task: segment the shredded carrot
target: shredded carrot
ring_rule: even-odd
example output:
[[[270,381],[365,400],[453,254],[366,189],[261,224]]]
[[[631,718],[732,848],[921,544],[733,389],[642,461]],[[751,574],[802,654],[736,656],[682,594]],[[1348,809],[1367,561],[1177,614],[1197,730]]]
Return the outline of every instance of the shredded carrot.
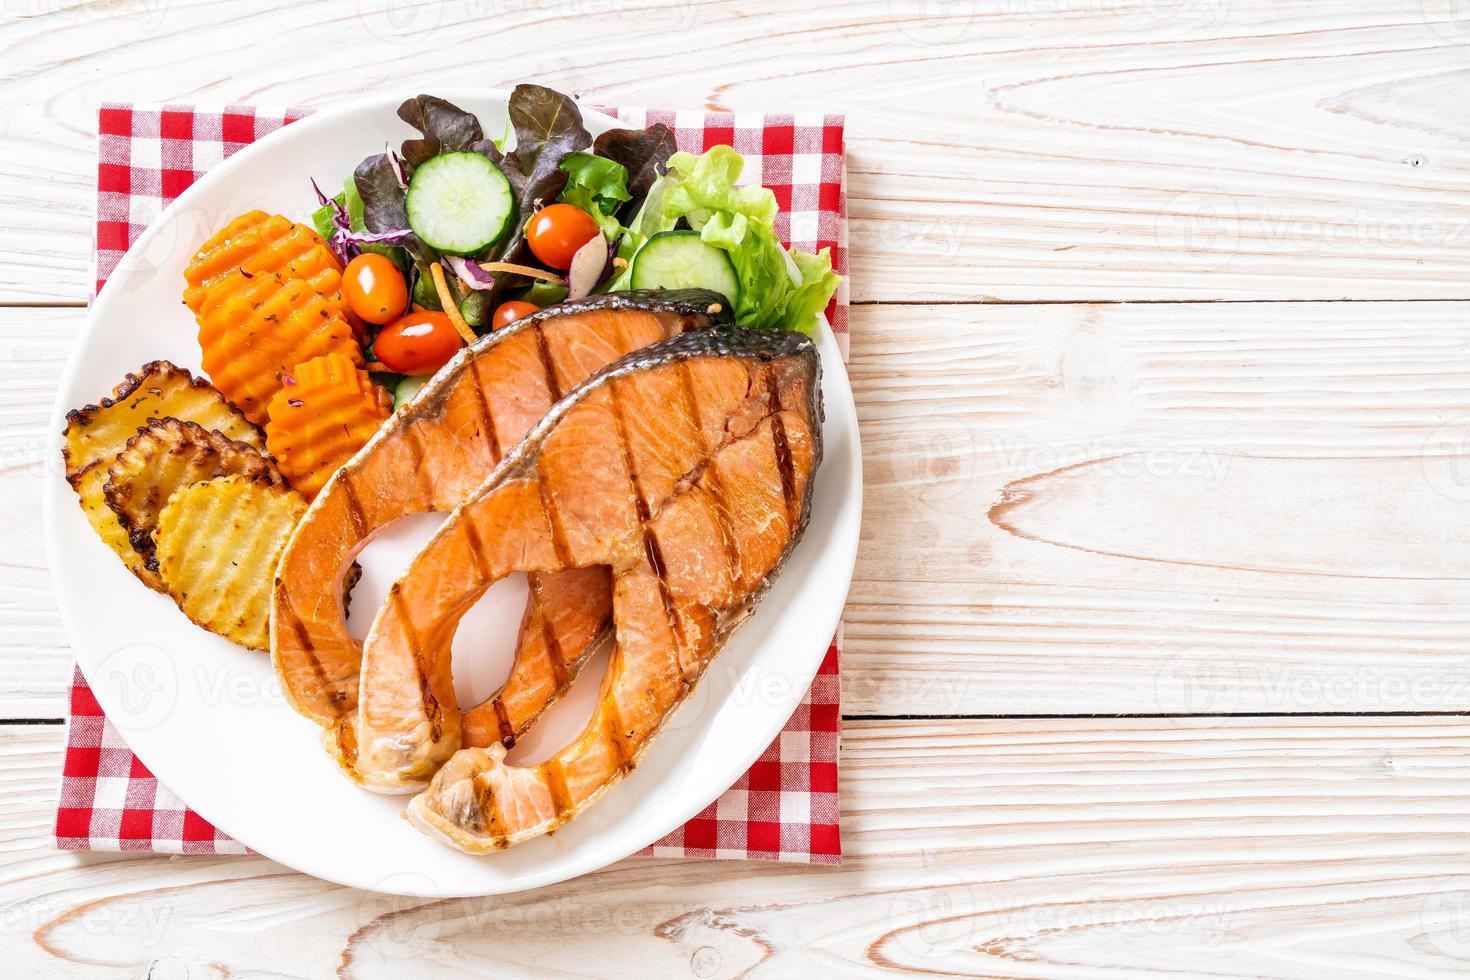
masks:
[[[554,273],[521,264],[502,262],[479,262],[478,265],[483,269],[490,272],[503,272],[525,276],[559,284],[564,282],[563,276]]]
[[[441,264],[436,262],[430,265],[430,273],[445,314],[467,345],[472,345],[479,339],[460,314],[457,303],[449,289]]]

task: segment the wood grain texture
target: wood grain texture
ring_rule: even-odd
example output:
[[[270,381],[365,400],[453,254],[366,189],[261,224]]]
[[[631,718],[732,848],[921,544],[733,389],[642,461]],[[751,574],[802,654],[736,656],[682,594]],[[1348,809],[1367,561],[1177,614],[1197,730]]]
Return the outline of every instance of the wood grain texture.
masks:
[[[1198,722],[1179,720],[864,722],[845,730],[841,792],[847,861],[840,869],[725,862],[629,860],[573,882],[502,899],[431,901],[375,896],[318,882],[259,858],[176,858],[62,855],[44,850],[61,734],[56,728],[0,729],[0,791],[8,803],[0,830],[0,885],[8,974],[30,978],[287,976],[356,978],[563,975],[693,977],[877,976],[881,973],[1073,978],[1213,975],[1271,977],[1456,975],[1470,964],[1470,883],[1467,727],[1462,719],[1269,719]]]
[[[866,486],[864,536],[847,612],[844,708],[859,713],[987,714],[1404,711],[1463,710],[1470,705],[1470,665],[1464,640],[1470,620],[1470,441],[1470,308],[1462,304],[1328,303],[993,307],[888,307],[863,309],[854,320],[852,372],[863,430]]]
[[[391,0],[231,3],[208,0],[17,0],[0,20],[0,70],[11,106],[0,139],[0,301],[84,299],[90,291],[95,109],[100,99],[317,105],[359,93],[447,84],[500,86],[531,78],[577,93],[590,103],[841,112],[848,114],[853,297],[860,300],[973,299],[1028,300],[1470,298],[1470,143],[1463,103],[1470,25],[1450,0],[1317,0],[1309,5],[1260,0],[974,0],[945,4],[891,0],[793,7],[775,0],[624,0],[608,3]]]
[[[1470,516],[1470,303],[1084,305],[859,307],[854,311],[851,372],[861,415],[866,483],[863,541],[847,610],[844,710],[851,714],[1069,714],[1242,712],[1437,711],[1470,709]],[[47,410],[81,310],[0,310],[0,360],[24,364],[0,400],[8,420],[0,493],[22,505],[3,511],[12,547],[0,568],[0,637],[23,652],[0,678],[0,708],[11,718],[58,716],[69,659],[44,576],[37,512],[38,474],[50,472]]]

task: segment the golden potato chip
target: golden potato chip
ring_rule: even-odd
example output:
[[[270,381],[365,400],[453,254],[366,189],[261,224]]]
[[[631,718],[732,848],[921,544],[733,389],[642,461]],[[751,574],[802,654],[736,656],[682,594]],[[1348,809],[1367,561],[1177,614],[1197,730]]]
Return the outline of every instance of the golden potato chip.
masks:
[[[224,476],[237,475],[283,487],[285,481],[272,460],[248,444],[231,439],[195,423],[171,418],[152,420],[129,440],[110,466],[104,496],[146,568],[157,571],[153,537],[159,513],[173,492],[183,487]]]
[[[104,500],[104,488],[108,478],[107,460],[98,460],[67,479],[80,498],[81,506],[92,526],[102,540],[146,586],[160,592],[165,591],[156,573],[145,566],[142,556],[135,551],[117,516]]]
[[[277,560],[308,504],[299,493],[272,484],[233,475],[177,489],[162,510],[154,536],[160,577],[184,614],[201,627],[247,647],[262,650],[269,648],[268,631],[270,600]]]
[[[264,434],[204,379],[195,379],[190,372],[162,359],[145,364],[137,373],[128,375],[100,405],[91,405],[68,412],[63,453],[68,478],[99,460],[111,460],[149,419],[170,417],[193,422],[259,449],[264,449]]]

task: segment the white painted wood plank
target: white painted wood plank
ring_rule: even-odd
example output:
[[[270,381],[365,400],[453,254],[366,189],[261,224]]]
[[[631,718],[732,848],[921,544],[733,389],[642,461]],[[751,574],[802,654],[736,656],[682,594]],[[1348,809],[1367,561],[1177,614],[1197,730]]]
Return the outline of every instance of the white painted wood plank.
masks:
[[[540,81],[574,91],[593,103],[845,112],[849,119],[853,294],[857,299],[1205,299],[1470,298],[1470,213],[1463,80],[1470,28],[1449,0],[1322,0],[1306,5],[1257,0],[1037,4],[995,0],[938,5],[896,0],[791,7],[773,0],[726,0],[562,5],[331,0],[309,3],[128,0],[112,4],[61,0],[30,5],[0,21],[0,70],[10,104],[0,144],[0,300],[81,300],[89,293],[95,106],[102,100],[320,104],[361,92]]]
[[[1014,714],[1463,710],[1470,706],[1470,660],[1464,640],[1470,621],[1470,449],[1470,308],[1463,304],[1332,304],[871,308],[855,318],[852,348],[865,451],[865,529],[847,612],[846,709],[859,712]]]
[[[1143,720],[858,723],[845,731],[841,790],[847,863],[839,869],[728,862],[626,861],[592,876],[515,897],[437,902],[380,897],[317,882],[260,858],[177,858],[62,855],[45,850],[60,736],[56,728],[0,729],[0,789],[8,803],[0,830],[7,970],[33,978],[135,976],[448,977],[492,971],[498,976],[869,976],[901,972],[1026,977],[1260,976],[1421,976],[1462,974],[1470,957],[1470,768],[1462,719],[1265,719],[1223,721]]]
[[[847,612],[844,710],[860,714],[1083,714],[1237,712],[1433,711],[1470,709],[1470,517],[1470,303],[1326,303],[1101,306],[861,307],[854,312],[851,370],[861,415],[867,481],[863,539]],[[0,717],[56,717],[69,661],[45,578],[38,514],[39,475],[49,466],[47,408],[82,310],[0,310],[0,359],[21,365],[0,400],[8,465],[0,472],[0,496],[19,503],[0,513],[9,556],[0,565],[0,638],[19,652],[0,677]]]

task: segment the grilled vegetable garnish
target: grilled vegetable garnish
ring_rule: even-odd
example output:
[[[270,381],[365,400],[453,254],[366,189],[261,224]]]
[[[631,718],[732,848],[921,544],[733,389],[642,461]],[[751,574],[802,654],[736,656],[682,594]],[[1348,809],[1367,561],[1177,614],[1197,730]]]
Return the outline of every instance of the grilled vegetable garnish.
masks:
[[[101,539],[145,585],[156,591],[165,591],[162,583],[155,572],[146,567],[142,557],[133,547],[115,512],[108,506],[104,498],[104,488],[108,478],[108,460],[97,460],[75,474],[68,476],[68,481],[79,496],[81,506],[89,521]]]
[[[205,380],[194,378],[190,372],[164,360],[147,363],[134,374],[129,374],[100,405],[91,405],[68,412],[63,453],[68,479],[99,460],[110,461],[136,432],[152,418],[170,417],[193,422],[262,450],[265,443],[263,434]]]
[[[361,449],[392,412],[392,399],[386,389],[372,383],[366,371],[358,369],[351,360],[339,354],[329,354],[297,365],[285,379],[282,389],[270,400],[266,443],[295,488],[311,499],[325,484],[331,475]]]
[[[173,493],[159,517],[155,538],[159,575],[184,614],[201,627],[247,647],[263,650],[268,648],[269,601],[276,561],[307,505],[301,495],[266,481],[231,476],[187,486]]]
[[[147,569],[157,571],[153,536],[159,514],[174,491],[193,484],[234,474],[280,487],[286,483],[272,460],[247,443],[235,441],[191,422],[170,418],[155,419],[133,436],[111,464],[104,497]]]
[[[253,275],[261,272],[278,273],[288,278],[302,279],[339,311],[346,309],[342,288],[341,265],[320,238],[307,226],[294,223],[282,216],[256,210],[241,215],[205,243],[186,268],[184,301],[195,314],[199,314],[210,286],[239,270]]]
[[[282,387],[282,378],[297,364],[328,353],[340,353],[359,367],[364,363],[352,326],[342,317],[340,308],[327,301],[308,282],[268,272],[249,274],[238,270],[220,279],[209,287],[199,313],[199,341],[203,350],[203,367],[218,388],[253,421],[263,424],[268,417],[267,402]]]

